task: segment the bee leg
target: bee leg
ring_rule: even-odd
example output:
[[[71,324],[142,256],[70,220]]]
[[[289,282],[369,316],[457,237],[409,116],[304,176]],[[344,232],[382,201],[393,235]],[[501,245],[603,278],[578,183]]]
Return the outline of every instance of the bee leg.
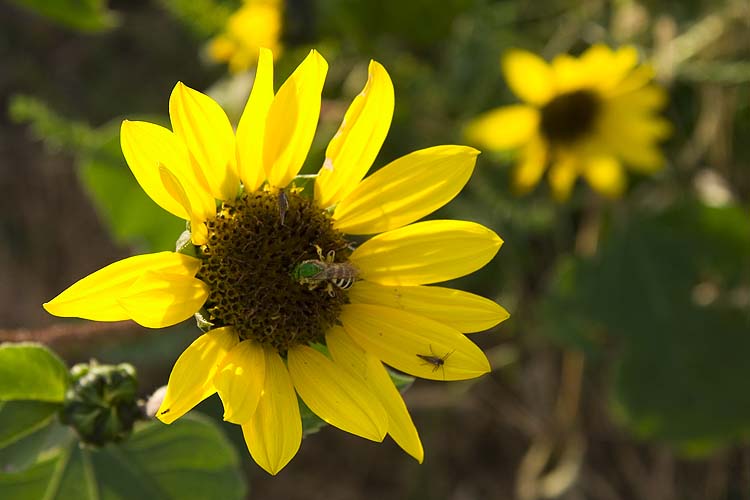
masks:
[[[328,282],[330,283],[327,283],[326,290],[327,291],[329,296],[331,297],[335,297],[335,291],[332,283]]]
[[[325,260],[323,254],[322,248],[318,245],[317,244],[313,246],[315,246],[319,259],[319,260],[323,261]]]
[[[326,258],[326,262],[331,263],[333,263],[335,258],[335,250],[331,250],[327,253]]]

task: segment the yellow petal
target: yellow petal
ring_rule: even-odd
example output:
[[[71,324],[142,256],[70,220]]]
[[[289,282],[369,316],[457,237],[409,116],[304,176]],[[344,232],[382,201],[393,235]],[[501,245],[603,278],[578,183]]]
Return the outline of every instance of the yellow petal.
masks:
[[[171,423],[194,407],[203,400],[215,392],[213,380],[219,364],[230,349],[236,345],[238,341],[237,333],[230,327],[225,327],[212,330],[196,339],[177,359],[170,375],[164,399],[156,415],[158,419],[167,424]]]
[[[186,145],[192,157],[199,166],[214,198],[225,200],[234,200],[239,190],[239,180],[236,170],[235,157],[234,133],[228,118],[222,108],[209,96],[188,87],[179,81],[170,96],[169,109],[172,126],[175,133]]]
[[[555,91],[553,75],[549,65],[541,58],[529,52],[516,49],[511,49],[505,53],[502,59],[502,68],[509,87],[519,98],[527,102],[538,106],[544,104],[552,98]]]
[[[365,350],[397,369],[418,377],[436,380],[459,380],[475,378],[490,371],[490,365],[484,353],[464,335],[457,330],[422,316],[395,309],[380,306],[360,304],[344,305],[339,319],[347,333]],[[432,363],[420,356],[432,358],[436,361]]]
[[[159,272],[147,271],[121,296],[116,300],[129,315],[132,320],[147,328],[161,328],[177,324],[193,316],[202,306],[208,297],[209,291],[208,285],[199,279],[179,274],[171,274]]]
[[[127,294],[132,285],[144,274],[151,271],[167,275],[179,275],[186,279],[192,279],[200,267],[201,261],[193,257],[173,252],[161,252],[136,256],[124,259],[109,265],[81,279],[50,301],[44,304],[44,308],[51,314],[62,317],[76,317],[98,321],[118,321],[130,319],[130,315],[117,300]]]
[[[261,47],[258,64],[252,89],[238,126],[236,134],[236,151],[239,174],[246,192],[251,192],[257,190],[265,179],[265,171],[263,165],[263,142],[267,115],[274,97],[273,80],[273,55],[270,50]]]
[[[591,76],[591,72],[587,70],[579,59],[566,54],[558,54],[552,61],[550,66],[552,71],[557,95],[570,92],[588,87]]]
[[[622,167],[615,157],[609,156],[596,156],[588,159],[585,164],[583,174],[587,181],[595,190],[608,197],[615,198],[620,197],[626,186],[626,179]]]
[[[233,347],[224,358],[219,367],[214,380],[214,385],[224,405],[224,420],[238,424],[248,423],[254,415],[264,387],[265,377],[265,357],[263,349],[258,343],[250,340],[245,340]]]
[[[288,364],[289,372],[295,387],[301,398],[315,414],[325,421],[345,431],[373,441],[382,441],[388,429],[388,418],[382,406],[364,383],[333,362],[321,353],[307,346],[297,346],[288,351]]]
[[[331,206],[348,195],[365,175],[375,159],[387,135],[392,119],[394,107],[394,92],[392,82],[385,68],[375,61],[370,61],[367,83],[361,93],[355,98],[347,111],[337,132],[327,147],[325,162],[315,181],[315,198],[322,207]]]
[[[237,49],[237,44],[227,36],[223,35],[219,35],[210,40],[207,49],[208,56],[213,60],[219,62],[228,61]]]
[[[507,319],[510,315],[504,308],[493,301],[464,291],[434,286],[385,286],[365,281],[357,281],[349,291],[349,300],[353,303],[380,305],[417,314],[445,324],[465,333],[484,331]]]
[[[191,239],[195,245],[202,245],[207,242],[208,232],[204,222],[215,215],[215,205],[213,197],[205,191],[199,193],[195,191],[192,198],[174,174],[161,164],[159,170],[162,183],[166,189],[174,199],[178,200],[185,210],[190,216]],[[205,193],[205,197],[199,196]]]
[[[326,343],[333,358],[337,364],[345,369],[352,375],[363,379],[371,391],[379,400],[388,415],[388,433],[399,446],[421,463],[424,457],[424,451],[418,434],[404,401],[381,362],[374,356],[361,349],[341,327],[335,326],[326,335]]]
[[[304,162],[312,142],[319,118],[321,102],[321,94],[328,66],[324,58],[314,49],[280,88],[269,108],[265,131],[263,156],[267,179],[272,186],[285,187],[298,173]]]
[[[519,162],[513,170],[513,184],[516,191],[520,194],[527,193],[537,185],[545,170],[546,166],[548,153],[546,144],[541,137],[535,136],[521,151]]]
[[[187,150],[181,140],[165,127],[146,122],[124,120],[121,127],[121,147],[128,164],[136,179],[145,192],[160,206],[171,213],[186,220],[190,220],[190,215],[181,203],[173,197],[163,184],[158,166],[163,165],[179,179],[181,183],[191,186],[200,198],[212,198],[205,183],[198,177],[192,167]]]
[[[565,155],[559,159],[551,166],[549,174],[549,181],[552,191],[553,197],[558,201],[565,201],[569,197],[573,186],[578,176],[578,170],[577,159],[572,155]]]
[[[520,105],[513,105],[495,109],[480,115],[467,126],[465,134],[469,141],[491,150],[504,150],[517,148],[530,140],[538,129],[540,117],[538,110],[532,106]]]
[[[243,434],[248,448],[255,462],[269,473],[275,475],[292,459],[299,449],[302,437],[302,428],[297,397],[286,367],[276,351],[270,348],[264,347],[265,363],[265,379],[263,392],[254,415],[250,422],[242,425]]]
[[[450,201],[459,193],[471,176],[479,151],[469,147],[445,145],[429,148],[411,153],[390,163],[364,180],[344,199],[338,204],[334,213],[334,228],[349,234],[371,234],[396,229],[428,215]]]
[[[482,225],[468,221],[436,220],[417,223],[378,235],[365,242],[352,253],[350,260],[359,269],[361,278],[385,285],[416,285],[440,282],[466,275],[482,267],[494,257],[503,242],[497,234]]]

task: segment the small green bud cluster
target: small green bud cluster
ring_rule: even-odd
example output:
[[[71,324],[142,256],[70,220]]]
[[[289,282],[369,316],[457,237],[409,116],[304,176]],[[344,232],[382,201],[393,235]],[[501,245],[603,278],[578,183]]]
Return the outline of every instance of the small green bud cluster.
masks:
[[[129,436],[136,420],[144,418],[143,413],[137,402],[137,383],[134,369],[130,364],[124,363],[117,365],[100,365],[95,361],[75,365],[71,370],[72,383],[66,394],[65,400],[60,413],[61,422],[71,426],[76,430],[83,442],[94,445],[101,446],[111,442],[121,442]]]

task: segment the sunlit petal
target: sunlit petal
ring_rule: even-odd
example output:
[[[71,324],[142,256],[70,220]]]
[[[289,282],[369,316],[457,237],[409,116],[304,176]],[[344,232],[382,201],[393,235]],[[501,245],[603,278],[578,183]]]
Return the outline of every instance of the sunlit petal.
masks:
[[[468,274],[482,267],[494,257],[503,242],[499,236],[489,229],[479,224],[466,221],[437,220],[417,223],[378,235],[365,242],[352,253],[350,260],[359,269],[361,278],[385,285],[415,285],[441,282]]]
[[[248,448],[255,462],[269,473],[275,475],[294,457],[300,447],[302,436],[302,426],[297,397],[286,367],[276,351],[264,346],[265,364],[265,377],[264,388],[254,414],[250,422],[242,425],[243,434]]]
[[[261,48],[256,72],[252,90],[238,125],[236,135],[236,150],[239,175],[247,192],[257,191],[265,179],[265,170],[263,166],[263,146],[267,115],[274,97],[273,78],[273,56],[270,50]]]
[[[334,228],[349,234],[369,234],[387,231],[398,228],[426,216],[450,201],[459,193],[471,176],[479,151],[465,146],[438,146],[414,152],[396,160],[365,179],[344,199],[338,204],[334,213]]]
[[[180,356],[177,360],[170,375],[164,399],[156,415],[158,419],[165,423],[170,424],[203,400],[215,392],[213,381],[218,366],[227,353],[239,341],[236,333],[231,327],[225,327],[212,330],[196,339]]]
[[[388,428],[388,418],[386,412],[364,383],[333,362],[321,353],[307,346],[297,346],[288,351],[288,368],[295,387],[301,398],[313,412],[326,422],[350,433],[375,441],[382,441]]]
[[[163,184],[158,166],[163,165],[179,179],[181,183],[190,185],[201,199],[208,197],[213,199],[206,185],[198,178],[193,170],[187,150],[181,140],[166,128],[147,122],[123,120],[120,137],[122,150],[130,168],[141,187],[156,203],[166,210],[183,219],[190,220],[190,216],[181,202],[172,196]]]
[[[223,200],[232,200],[236,197],[239,187],[239,179],[236,171],[234,133],[231,125],[223,109],[210,97],[178,82],[170,96],[169,109],[172,126],[175,133],[186,145],[193,159],[197,162],[214,197]]]
[[[422,316],[400,310],[380,306],[360,304],[344,305],[340,318],[345,330],[362,348],[376,356],[385,363],[414,376],[436,380],[458,380],[474,378],[490,371],[490,365],[483,352],[464,335],[455,329]]]
[[[346,113],[338,131],[328,145],[325,162],[315,181],[315,198],[321,206],[326,207],[334,204],[348,195],[365,175],[372,164],[384,141],[391,123],[394,106],[394,92],[392,82],[385,68],[375,61],[370,61],[367,85],[354,100]]]
[[[208,297],[209,291],[208,285],[199,279],[179,274],[173,274],[151,271],[147,271],[123,294],[116,300],[134,321],[143,326],[150,328],[161,328],[173,325],[192,317],[202,306]]]
[[[245,340],[234,346],[223,359],[214,378],[214,384],[224,406],[224,420],[239,424],[243,424],[250,421],[255,412],[265,384],[265,357],[263,349],[258,343],[250,340]]]
[[[326,335],[326,343],[333,358],[337,364],[345,369],[352,375],[363,379],[372,393],[376,395],[388,415],[388,433],[399,446],[421,463],[424,457],[424,451],[418,434],[404,401],[381,362],[373,355],[365,352],[361,347],[352,340],[342,327],[335,326]]]
[[[352,303],[380,305],[415,313],[445,324],[465,333],[484,331],[507,319],[510,315],[504,308],[493,301],[480,296],[459,290],[434,286],[386,286],[359,280],[349,291],[349,298]]]
[[[268,114],[264,136],[263,162],[266,170],[266,176],[271,185],[278,187],[286,187],[298,173],[306,158],[318,123],[321,103],[321,94],[328,66],[324,58],[317,52],[313,50],[281,87],[271,103]]]
[[[44,308],[52,315],[64,317],[76,317],[98,321],[117,321],[131,319],[130,314],[122,306],[118,300],[129,292],[132,285],[148,272],[173,276],[179,276],[187,282],[191,283],[201,264],[200,260],[186,255],[172,252],[161,252],[127,258],[109,265],[83,278],[62,292],[52,300],[44,304]]]

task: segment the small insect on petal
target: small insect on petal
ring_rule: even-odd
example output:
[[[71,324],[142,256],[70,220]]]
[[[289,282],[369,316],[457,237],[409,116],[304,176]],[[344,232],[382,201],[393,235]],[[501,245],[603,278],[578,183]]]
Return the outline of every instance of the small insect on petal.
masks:
[[[445,370],[444,366],[448,357],[452,355],[455,350],[448,352],[442,356],[438,356],[433,350],[432,346],[430,344],[430,350],[431,354],[421,354],[417,353],[416,356],[421,359],[426,363],[424,364],[432,365],[432,371],[434,372],[442,368],[443,370],[443,375]]]

